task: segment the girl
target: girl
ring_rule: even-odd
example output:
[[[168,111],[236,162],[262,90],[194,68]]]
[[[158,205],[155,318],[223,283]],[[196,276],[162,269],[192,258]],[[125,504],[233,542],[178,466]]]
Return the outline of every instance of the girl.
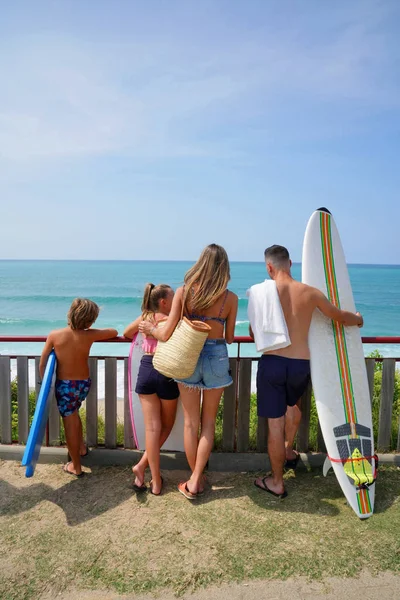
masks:
[[[145,443],[146,449],[140,461],[132,470],[135,476],[133,486],[136,491],[145,491],[147,488],[144,482],[145,469],[150,466],[152,478],[150,485],[150,490],[153,495],[161,495],[163,479],[160,472],[160,449],[169,436],[175,421],[179,391],[177,384],[155,370],[153,366],[153,358],[158,341],[153,337],[149,331],[143,341],[143,348],[144,354],[141,361],[135,391],[139,396],[143,412],[145,427]],[[174,293],[170,286],[162,284],[156,286],[150,283],[145,288],[142,306],[142,315],[128,326],[124,332],[124,336],[131,339],[138,331],[140,322],[148,323],[150,330],[169,314],[174,296]]]
[[[229,362],[226,344],[233,342],[238,303],[238,297],[227,289],[230,273],[229,261],[225,249],[215,244],[211,244],[204,249],[196,264],[186,273],[183,286],[177,290],[168,319],[162,328],[143,319],[138,330],[146,334],[151,334],[158,340],[167,341],[172,334],[180,318],[182,306],[188,319],[206,321],[212,328],[199,358],[195,371],[190,378],[178,382],[184,414],[184,442],[187,459],[192,472],[190,479],[178,485],[178,489],[186,498],[193,500],[204,491],[203,472],[209,458],[213,446],[215,431],[215,422],[219,404],[224,388],[233,383],[229,368]],[[200,414],[200,398],[203,389],[202,409]]]

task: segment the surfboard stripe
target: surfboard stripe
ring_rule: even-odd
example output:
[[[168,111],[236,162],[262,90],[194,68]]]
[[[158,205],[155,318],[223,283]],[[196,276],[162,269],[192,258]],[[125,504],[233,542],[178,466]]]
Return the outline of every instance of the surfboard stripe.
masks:
[[[362,514],[368,514],[372,512],[372,509],[369,496],[369,491],[366,489],[361,489],[357,497],[359,507]]]
[[[347,422],[352,423],[356,423],[357,419],[356,410],[354,399],[354,392],[351,377],[346,339],[343,326],[336,322],[332,322],[336,353],[337,357],[345,416]],[[334,263],[330,215],[321,211],[320,216],[321,239],[323,260],[328,297],[334,305],[340,308],[340,303]]]
[[[336,322],[332,322],[335,343],[338,359],[338,364],[341,375],[341,383],[343,390],[343,400],[345,404],[345,412],[349,422],[354,422],[352,418],[353,417],[352,410],[351,401],[349,402],[351,395],[349,380],[350,375],[348,367],[348,361],[346,361],[346,353],[344,331],[342,326]],[[329,217],[326,213],[322,219],[323,251],[326,259],[327,271],[327,287],[330,301],[340,309],[340,302],[336,282],[336,278],[334,270],[334,263],[332,245],[332,240],[330,234],[330,222]]]

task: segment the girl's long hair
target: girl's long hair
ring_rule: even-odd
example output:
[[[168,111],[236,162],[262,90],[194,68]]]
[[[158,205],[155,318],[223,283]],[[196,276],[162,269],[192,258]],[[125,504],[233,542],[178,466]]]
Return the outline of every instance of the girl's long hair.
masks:
[[[216,244],[209,244],[202,252],[197,262],[187,272],[184,279],[185,284],[183,301],[185,308],[189,303],[191,312],[203,312],[213,305],[226,289],[230,278],[230,268],[228,256],[224,248]]]
[[[142,317],[144,321],[152,317],[159,309],[159,303],[161,299],[166,299],[173,289],[169,285],[163,284],[155,285],[151,283],[148,283],[145,288],[144,293],[141,309],[142,311]]]

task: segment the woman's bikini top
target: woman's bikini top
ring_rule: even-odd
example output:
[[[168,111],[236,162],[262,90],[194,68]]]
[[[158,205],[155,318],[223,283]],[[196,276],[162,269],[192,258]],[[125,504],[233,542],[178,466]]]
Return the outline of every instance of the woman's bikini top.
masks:
[[[222,318],[222,312],[223,312],[226,301],[229,291],[227,288],[224,298],[223,302],[220,309],[219,314],[217,317],[202,315],[198,315],[192,314],[188,315],[188,319],[191,320],[198,320],[203,322],[210,321],[215,321],[219,323],[224,326],[226,322],[226,318]]]

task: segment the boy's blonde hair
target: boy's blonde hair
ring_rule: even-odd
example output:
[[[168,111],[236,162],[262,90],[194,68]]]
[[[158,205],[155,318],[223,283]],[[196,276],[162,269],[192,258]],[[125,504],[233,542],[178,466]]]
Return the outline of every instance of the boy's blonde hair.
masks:
[[[183,302],[189,304],[191,311],[204,311],[211,307],[218,299],[226,289],[230,278],[230,268],[228,256],[224,248],[216,244],[209,244],[202,252],[197,262],[186,274],[184,279],[185,285]]]
[[[100,310],[98,305],[94,302],[88,299],[82,298],[75,298],[72,303],[67,316],[69,326],[74,330],[81,330],[89,328],[96,320]]]

